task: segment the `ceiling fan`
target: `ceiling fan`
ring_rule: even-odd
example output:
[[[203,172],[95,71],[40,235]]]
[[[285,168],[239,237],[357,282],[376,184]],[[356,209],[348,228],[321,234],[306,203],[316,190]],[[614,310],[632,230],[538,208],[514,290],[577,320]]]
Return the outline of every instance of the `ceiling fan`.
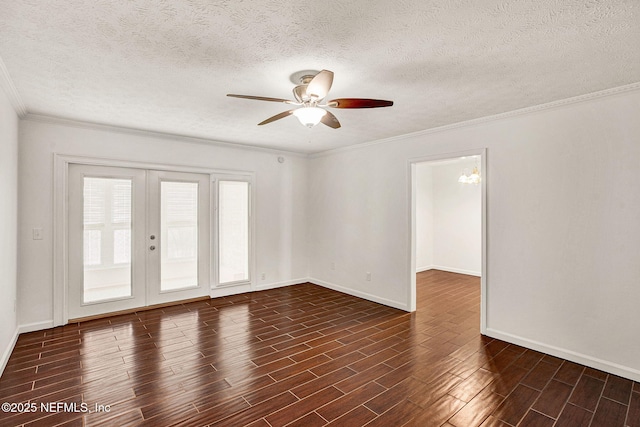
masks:
[[[232,94],[226,94],[230,97],[276,102],[280,102],[301,107],[277,114],[263,121],[257,125],[264,125],[292,115],[296,116],[302,124],[310,128],[321,122],[327,126],[336,129],[342,127],[335,115],[325,109],[325,107],[354,109],[359,108],[375,108],[392,106],[394,101],[360,98],[341,98],[330,100],[323,104],[320,103],[327,95],[332,85],[334,73],[328,70],[316,71],[309,70],[295,73],[291,76],[291,80],[298,85],[293,88],[294,100],[256,96]]]

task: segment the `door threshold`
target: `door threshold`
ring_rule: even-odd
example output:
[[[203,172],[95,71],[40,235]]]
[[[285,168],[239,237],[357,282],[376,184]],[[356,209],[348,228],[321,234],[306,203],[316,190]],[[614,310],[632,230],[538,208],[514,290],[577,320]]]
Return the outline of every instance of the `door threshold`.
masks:
[[[204,296],[165,303],[164,303],[118,311],[101,314],[90,316],[71,319],[67,320],[67,324],[78,323],[102,319],[115,316],[129,314],[161,308],[185,304],[194,302],[208,300],[212,298],[209,296]]]

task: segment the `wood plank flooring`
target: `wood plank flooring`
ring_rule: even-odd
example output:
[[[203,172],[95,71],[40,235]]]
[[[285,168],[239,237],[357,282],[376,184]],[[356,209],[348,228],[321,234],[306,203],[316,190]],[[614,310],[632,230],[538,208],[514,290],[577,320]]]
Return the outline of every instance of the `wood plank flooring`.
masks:
[[[640,427],[640,384],[622,378],[487,337],[479,335],[479,278],[432,270],[418,275],[418,312],[410,314],[310,284],[215,299],[103,319],[21,335],[0,381],[0,402],[12,403],[14,412],[0,411],[0,426],[246,426],[257,427],[300,426],[408,426],[481,427],[515,426]]]

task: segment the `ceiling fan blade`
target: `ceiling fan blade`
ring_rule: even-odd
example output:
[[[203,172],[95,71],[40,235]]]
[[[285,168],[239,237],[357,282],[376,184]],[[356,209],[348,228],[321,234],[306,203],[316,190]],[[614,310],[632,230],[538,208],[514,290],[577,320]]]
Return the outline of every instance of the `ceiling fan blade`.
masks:
[[[292,114],[294,110],[289,110],[284,112],[283,112],[273,116],[265,120],[258,124],[259,125],[264,125],[272,122],[286,117]]]
[[[327,126],[333,128],[333,129],[337,129],[341,127],[341,125],[337,118],[336,119],[335,115],[328,111],[326,111],[326,114],[322,117],[321,122]]]
[[[294,97],[299,103],[303,103],[305,98],[307,97],[306,92],[306,85],[299,85],[295,87],[294,86],[293,93]]]
[[[299,104],[294,101],[289,100],[285,99],[255,96],[244,95],[232,94],[227,94],[227,96],[232,97],[246,99],[259,100],[263,101],[280,102],[290,104]]]
[[[335,99],[328,102],[326,106],[337,108],[371,108],[388,107],[393,105],[393,101],[381,100],[376,99],[354,98],[342,98],[338,99]]]
[[[307,87],[306,92],[309,96],[315,97],[319,100],[325,98],[331,87],[333,79],[334,73],[328,70],[322,70],[310,81]]]

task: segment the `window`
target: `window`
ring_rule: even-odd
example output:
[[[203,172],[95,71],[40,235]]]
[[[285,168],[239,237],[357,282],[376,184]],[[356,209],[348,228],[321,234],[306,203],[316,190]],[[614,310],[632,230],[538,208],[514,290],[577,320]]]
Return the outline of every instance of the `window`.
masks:
[[[132,181],[128,179],[102,178],[95,177],[84,177],[83,194],[83,239],[84,285],[83,302],[89,303],[98,301],[131,296],[131,247]]]
[[[197,182],[161,181],[161,234],[160,239],[162,243],[161,258],[161,292],[198,286],[198,199],[199,187]]]
[[[218,280],[218,284],[227,284],[239,282],[246,282],[250,280],[249,269],[250,237],[250,183],[245,181],[219,180],[218,185]]]
[[[94,266],[100,268],[112,267],[118,264],[131,264],[131,201],[132,193],[130,180],[105,178],[85,177],[83,193],[84,203],[84,262],[87,267]]]

